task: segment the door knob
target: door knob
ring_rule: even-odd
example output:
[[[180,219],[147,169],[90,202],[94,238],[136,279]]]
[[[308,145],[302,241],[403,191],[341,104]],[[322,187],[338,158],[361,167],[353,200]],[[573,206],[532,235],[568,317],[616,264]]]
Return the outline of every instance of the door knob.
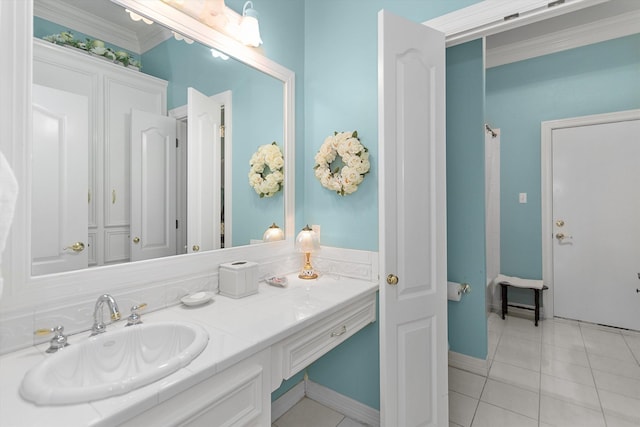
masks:
[[[565,225],[565,224],[564,220],[561,219],[556,221],[556,226],[561,227]]]
[[[389,274],[387,277],[387,282],[388,284],[393,286],[397,285],[398,281],[398,277],[397,276],[393,274]]]
[[[571,238],[573,236],[567,235],[566,235],[563,233],[558,233],[554,236],[559,240],[562,240],[567,238]]]
[[[199,245],[193,245],[192,249],[194,252],[198,252],[200,249]]]
[[[77,242],[68,247],[63,248],[63,250],[71,249],[72,250],[77,253],[81,252],[84,250],[85,246],[83,242]]]
[[[134,237],[133,239],[133,243],[138,244],[140,242],[140,238],[138,237]]]

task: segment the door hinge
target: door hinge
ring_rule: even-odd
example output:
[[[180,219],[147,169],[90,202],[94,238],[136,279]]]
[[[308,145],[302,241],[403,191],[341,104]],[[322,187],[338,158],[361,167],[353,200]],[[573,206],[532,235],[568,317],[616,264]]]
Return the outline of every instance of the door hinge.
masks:
[[[180,228],[179,227],[179,223],[177,219],[175,223],[176,225],[176,229]]]
[[[176,148],[180,147],[179,146],[179,140],[180,139],[176,138]]]
[[[220,137],[223,138],[225,137],[225,127],[224,125],[220,125]]]

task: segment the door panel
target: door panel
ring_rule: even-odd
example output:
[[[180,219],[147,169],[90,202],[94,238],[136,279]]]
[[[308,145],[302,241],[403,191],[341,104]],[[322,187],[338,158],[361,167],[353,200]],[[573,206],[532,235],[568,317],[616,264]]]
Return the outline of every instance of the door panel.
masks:
[[[553,272],[555,315],[569,318],[631,329],[640,330],[640,318],[638,311],[640,296],[636,289],[640,288],[640,220],[640,169],[637,164],[640,157],[640,120],[625,121],[554,129],[552,134],[553,178]]]
[[[379,15],[379,74],[380,230],[380,251],[381,273],[380,296],[381,420],[383,426],[442,426],[448,423],[447,377],[446,294],[446,215],[445,182],[444,34],[429,28],[381,11]]]
[[[221,173],[220,104],[192,88],[188,88],[188,129],[187,160],[188,166],[187,189],[188,193],[187,200],[188,205],[187,214],[187,253],[221,248],[221,197],[220,192],[222,177]]]
[[[136,110],[131,110],[131,197],[130,256],[132,261],[176,255],[176,124],[174,118],[154,114]]]
[[[33,139],[32,162],[34,173],[32,179],[32,255],[32,275],[47,274],[82,269],[88,266],[88,164],[88,97],[60,90],[33,84]]]

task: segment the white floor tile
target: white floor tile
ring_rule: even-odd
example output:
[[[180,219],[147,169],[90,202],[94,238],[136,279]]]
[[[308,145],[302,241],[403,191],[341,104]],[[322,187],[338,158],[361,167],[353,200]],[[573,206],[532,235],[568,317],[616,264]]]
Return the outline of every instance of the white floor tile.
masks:
[[[640,380],[640,366],[636,363],[625,362],[618,360],[596,355],[589,354],[590,365],[592,369],[598,370],[629,378],[632,378]]]
[[[539,409],[539,394],[535,392],[493,380],[489,379],[485,387],[480,400],[487,403],[506,409],[537,420]]]
[[[337,427],[366,427],[366,425],[358,422],[349,418],[346,418],[338,424]]]
[[[596,410],[600,410],[601,408],[596,388],[558,378],[543,374],[541,378],[541,388],[540,393],[550,397]]]
[[[343,415],[308,398],[304,398],[275,422],[278,427],[335,427],[344,419]]]
[[[508,426],[527,427],[538,427],[538,422],[534,419],[528,418],[522,415],[484,402],[480,402],[476,415],[473,421],[472,427],[504,427]]]
[[[550,397],[543,394],[540,399],[540,419],[541,423],[546,423],[553,426],[564,427],[605,427],[604,417],[601,411],[597,411]]]
[[[540,374],[541,373],[499,361],[494,361],[489,372],[489,378],[505,383],[511,384],[528,390],[537,392],[539,390],[540,378]]]
[[[636,361],[640,363],[640,334],[623,333],[623,337],[632,352],[635,357]]]
[[[640,380],[612,374],[594,369],[593,372],[594,377],[597,388],[620,394],[640,400]]]
[[[494,361],[499,361],[522,367],[526,369],[537,371],[540,369],[540,343],[536,343],[526,340],[510,338],[506,338],[503,336],[494,357]]]
[[[463,427],[470,427],[478,404],[478,400],[452,391],[449,394],[449,420]]]
[[[543,363],[546,361],[555,360],[574,364],[582,366],[589,367],[589,362],[586,351],[583,346],[579,347],[577,346],[573,348],[561,347],[546,343],[543,343],[541,352],[541,356]]]
[[[544,360],[541,367],[541,373],[574,382],[593,387],[595,387],[591,371],[588,367],[573,364],[556,360]]]
[[[636,422],[610,415],[605,414],[605,418],[607,425],[607,427],[638,427],[638,423]]]
[[[485,377],[462,370],[450,367],[449,368],[449,390],[477,399],[479,399],[486,381]]]
[[[621,419],[636,423],[636,425],[640,425],[640,400],[603,390],[598,390],[604,413]]]
[[[589,354],[594,354],[621,360],[628,362],[636,362],[625,340],[618,331],[611,331],[591,328],[590,326],[581,328],[586,349]]]

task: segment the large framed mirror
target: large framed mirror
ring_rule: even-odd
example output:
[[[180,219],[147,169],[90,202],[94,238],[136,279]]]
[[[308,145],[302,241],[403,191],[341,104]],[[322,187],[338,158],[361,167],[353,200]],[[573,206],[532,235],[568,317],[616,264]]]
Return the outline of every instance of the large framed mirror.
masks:
[[[133,74],[148,75],[150,80],[165,84],[165,99],[158,102],[158,115],[173,118],[178,132],[186,133],[189,88],[216,103],[220,122],[216,127],[217,157],[210,157],[220,168],[210,171],[211,162],[201,164],[197,175],[187,178],[188,162],[176,159],[176,169],[186,173],[176,173],[175,186],[182,182],[184,192],[173,202],[177,218],[191,219],[187,199],[203,202],[203,194],[211,194],[217,205],[206,213],[203,227],[222,230],[220,239],[207,247],[189,239],[186,229],[176,240],[174,251],[148,259],[131,257],[128,247],[138,235],[133,230],[133,220],[98,224],[97,218],[109,217],[107,205],[116,205],[121,195],[130,202],[136,198],[126,191],[115,190],[101,181],[108,164],[124,170],[125,187],[137,170],[132,164],[129,150],[115,160],[105,155],[104,139],[97,138],[87,149],[88,169],[94,168],[94,175],[77,180],[88,185],[89,191],[83,190],[85,204],[99,197],[97,213],[88,211],[88,240],[72,239],[68,246],[73,253],[76,240],[95,250],[86,265],[65,270],[34,269],[34,259],[43,233],[33,224],[39,213],[33,210],[48,204],[38,200],[34,184],[46,181],[38,175],[43,164],[47,165],[46,154],[37,156],[38,166],[26,161],[23,169],[16,168],[27,195],[14,229],[27,238],[20,242],[13,241],[5,281],[3,304],[29,305],[50,295],[60,296],[91,292],[115,281],[122,287],[135,287],[137,283],[148,283],[167,278],[167,268],[175,278],[196,266],[201,270],[203,261],[237,256],[241,247],[260,240],[264,231],[275,221],[285,230],[286,242],[271,245],[289,244],[294,234],[294,73],[255,50],[245,46],[161,1],[117,0],[68,0],[57,2],[33,0],[35,38],[71,30],[78,37],[105,40],[107,35],[94,35],[54,21],[46,10],[61,4],[80,10],[91,2],[93,10],[80,13],[85,16],[94,15],[108,23],[108,18],[98,16],[98,10],[103,10],[112,16],[118,13],[129,19],[125,8],[155,22],[146,29],[156,41],[145,40],[139,50],[127,49],[142,65],[142,70],[133,70]],[[248,183],[249,160],[258,147],[274,142],[280,147],[284,158],[282,191],[270,198],[260,197]],[[38,57],[50,66],[59,46],[35,40],[33,48],[33,97],[39,96],[37,86],[51,79],[50,68],[39,70]],[[121,256],[110,259],[105,256],[109,251],[108,238],[90,240],[92,231],[117,230],[119,226],[122,239],[115,247],[119,249]],[[94,126],[109,113],[104,103],[92,113],[93,136],[104,129],[105,125]],[[125,115],[119,130],[131,135],[133,112]],[[26,159],[34,154],[34,138],[30,138],[24,153]],[[212,49],[229,56],[227,60],[212,57]],[[127,90],[141,88],[132,84],[115,95],[127,96]],[[186,183],[199,174],[200,180],[191,185]],[[186,197],[196,186],[201,193]],[[72,59],[81,60],[80,53],[74,52]],[[132,206],[125,206],[122,211],[130,214]],[[160,264],[166,272],[153,271]],[[89,157],[101,152],[103,159]],[[115,81],[109,74],[104,80]],[[84,209],[77,217],[85,217]]]

